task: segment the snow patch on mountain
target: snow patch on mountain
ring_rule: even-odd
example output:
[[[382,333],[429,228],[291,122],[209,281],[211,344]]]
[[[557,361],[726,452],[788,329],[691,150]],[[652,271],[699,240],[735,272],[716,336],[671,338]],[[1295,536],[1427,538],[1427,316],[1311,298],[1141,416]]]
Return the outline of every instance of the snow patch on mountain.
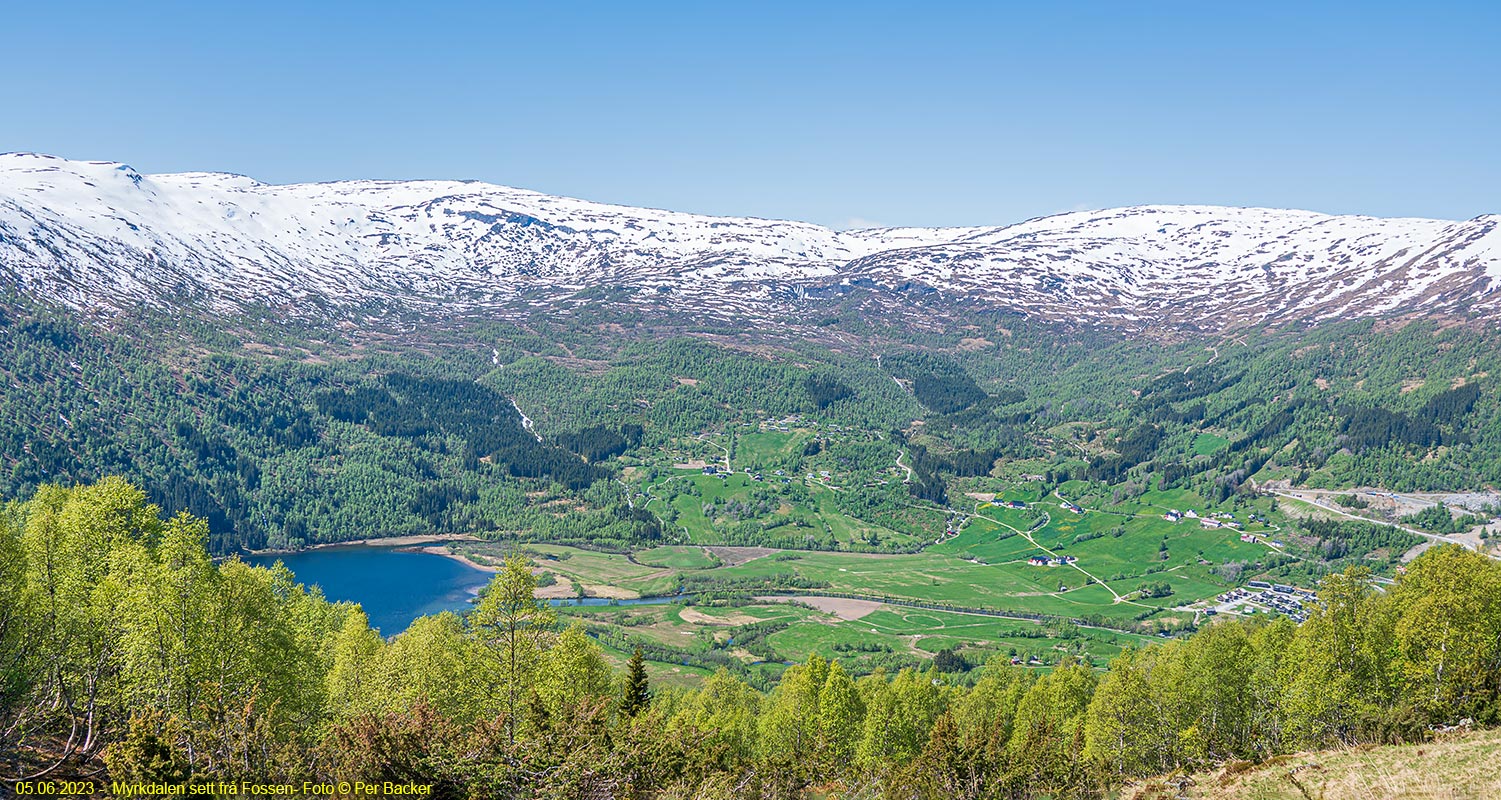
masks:
[[[352,314],[374,306],[432,313],[481,310],[515,302],[552,303],[602,288],[703,313],[786,313],[859,285],[884,292],[933,294],[954,304],[1011,309],[1042,317],[1117,324],[1220,328],[1271,321],[1418,312],[1493,316],[1501,305],[1501,217],[1489,215],[1462,222],[1325,215],[1302,211],[1194,206],[1148,206],[1054,215],[1003,227],[833,230],[801,222],[721,217],[602,204],[470,181],[363,181],[270,186],[245,176],[211,173],[144,175],[125,165],[28,154],[0,155],[0,267],[21,290],[86,311],[196,303],[225,312],[253,306],[284,309],[287,313]]]

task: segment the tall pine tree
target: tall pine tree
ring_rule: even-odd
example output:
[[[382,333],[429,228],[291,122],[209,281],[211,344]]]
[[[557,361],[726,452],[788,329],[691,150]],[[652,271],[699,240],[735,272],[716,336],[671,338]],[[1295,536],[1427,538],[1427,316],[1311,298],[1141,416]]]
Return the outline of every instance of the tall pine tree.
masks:
[[[626,716],[633,717],[650,705],[651,695],[642,652],[638,647],[628,662],[628,669],[621,708],[621,712]]]

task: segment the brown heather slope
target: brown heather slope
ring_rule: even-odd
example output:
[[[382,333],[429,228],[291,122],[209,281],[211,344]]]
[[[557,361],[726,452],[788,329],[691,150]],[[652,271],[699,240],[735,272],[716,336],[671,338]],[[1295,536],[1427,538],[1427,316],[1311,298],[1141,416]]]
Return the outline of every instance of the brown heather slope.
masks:
[[[1121,792],[1121,800],[1353,800],[1485,800],[1501,797],[1501,729],[1445,737],[1429,743],[1393,746],[1365,746],[1279,757],[1258,765],[1235,761],[1215,772],[1195,774],[1187,778],[1159,778]]]

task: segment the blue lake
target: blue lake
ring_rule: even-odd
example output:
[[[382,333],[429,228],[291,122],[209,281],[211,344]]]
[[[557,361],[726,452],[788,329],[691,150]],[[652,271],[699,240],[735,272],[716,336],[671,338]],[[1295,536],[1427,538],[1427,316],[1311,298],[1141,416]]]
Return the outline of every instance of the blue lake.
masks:
[[[319,586],[330,600],[358,602],[364,609],[373,627],[388,636],[402,632],[418,617],[448,610],[461,612],[472,607],[470,600],[491,578],[491,574],[445,556],[380,546],[353,545],[266,556],[241,556],[249,564],[269,567],[279,560],[286,564],[300,583]]]

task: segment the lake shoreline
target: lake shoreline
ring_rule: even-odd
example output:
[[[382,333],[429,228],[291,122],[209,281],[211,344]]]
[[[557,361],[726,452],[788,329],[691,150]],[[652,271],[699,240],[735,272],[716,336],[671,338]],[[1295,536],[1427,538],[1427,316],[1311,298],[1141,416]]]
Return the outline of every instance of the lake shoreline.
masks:
[[[423,546],[403,546],[396,549],[411,552],[418,552],[440,556],[455,560],[467,566],[483,572],[494,574],[500,572],[502,567],[489,564],[483,564],[472,560],[463,555],[450,551],[445,547],[432,544],[427,544]],[[450,539],[445,541],[453,541],[476,540],[471,536],[469,539]]]
[[[332,548],[352,546],[404,548],[414,548],[442,544],[455,541],[486,541],[472,534],[421,534],[390,537],[375,537],[336,542],[319,543],[300,548],[241,549],[237,554],[259,557],[285,555]]]
[[[430,541],[394,546],[391,540],[379,540],[376,545],[349,543],[344,546],[308,548],[296,552],[244,557],[247,564],[263,568],[279,562],[290,570],[296,583],[320,590],[329,601],[361,604],[370,621],[385,637],[401,633],[420,617],[449,612],[461,615],[473,607],[475,597],[492,579],[492,574],[463,559],[451,557],[445,548]]]

